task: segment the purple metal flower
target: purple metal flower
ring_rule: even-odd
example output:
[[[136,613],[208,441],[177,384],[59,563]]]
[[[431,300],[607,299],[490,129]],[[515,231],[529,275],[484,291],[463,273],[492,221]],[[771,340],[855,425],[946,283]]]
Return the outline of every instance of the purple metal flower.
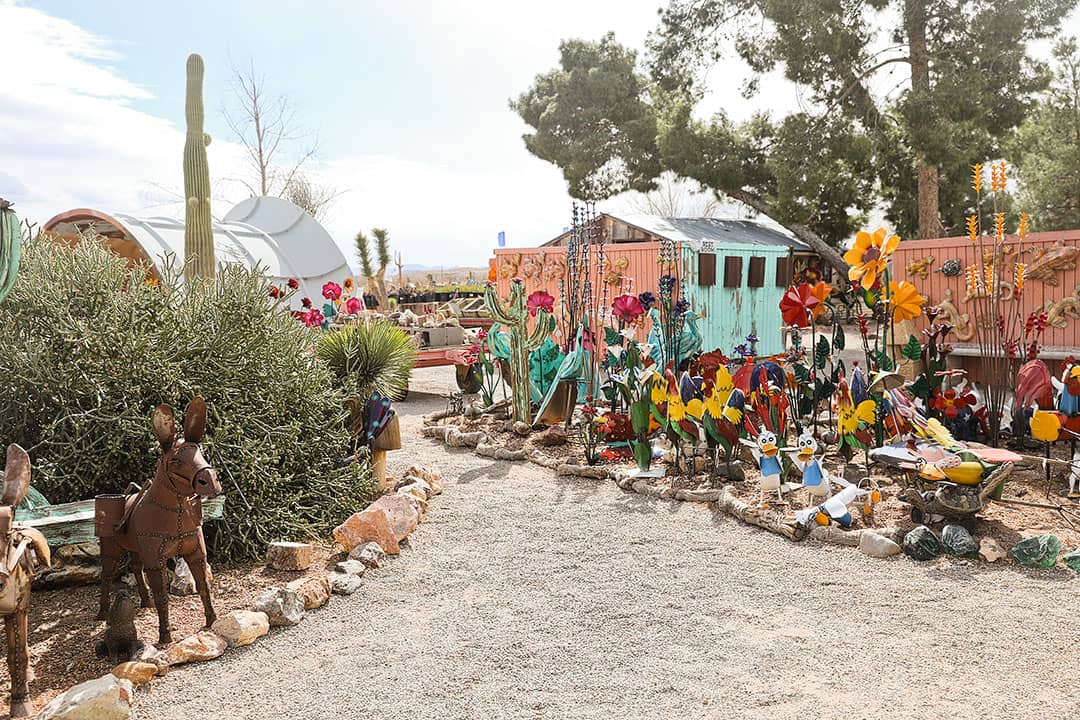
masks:
[[[650,309],[656,302],[656,296],[652,293],[647,291],[638,295],[638,300],[646,311]]]
[[[676,317],[681,317],[690,311],[690,304],[687,300],[681,299],[674,304],[673,313]]]
[[[661,291],[669,293],[673,290],[678,280],[673,276],[669,274],[665,274],[659,278],[658,283]]]

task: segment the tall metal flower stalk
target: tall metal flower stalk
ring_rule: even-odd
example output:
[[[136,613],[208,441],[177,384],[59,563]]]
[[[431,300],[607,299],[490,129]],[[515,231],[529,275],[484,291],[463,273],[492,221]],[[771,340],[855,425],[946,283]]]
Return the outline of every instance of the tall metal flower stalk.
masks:
[[[996,446],[999,442],[1001,422],[1009,390],[1013,385],[1021,354],[1024,325],[1020,305],[1025,282],[1026,264],[1020,261],[1030,219],[1028,213],[1020,213],[1014,242],[1005,233],[1007,165],[1004,161],[990,165],[990,192],[988,198],[983,192],[985,177],[983,164],[972,165],[972,186],[976,194],[976,212],[967,218],[968,234],[975,256],[965,271],[966,288],[971,301],[975,327],[975,336],[986,377],[986,406],[989,423],[989,442]],[[983,232],[984,206],[988,202],[990,213],[989,232]],[[1007,256],[1014,254],[1018,259],[1006,269]]]

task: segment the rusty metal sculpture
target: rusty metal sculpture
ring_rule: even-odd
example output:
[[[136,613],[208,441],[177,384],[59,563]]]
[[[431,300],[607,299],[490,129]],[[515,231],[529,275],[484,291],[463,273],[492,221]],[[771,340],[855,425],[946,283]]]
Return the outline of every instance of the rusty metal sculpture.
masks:
[[[18,445],[12,444],[8,448],[0,507],[0,538],[3,542],[3,550],[0,554],[0,615],[4,617],[7,645],[7,660],[11,683],[10,714],[12,718],[30,717],[33,713],[28,678],[29,655],[28,644],[28,612],[35,559],[47,565],[51,563],[50,552],[46,539],[39,531],[14,522],[14,510],[26,494],[30,483],[30,462],[26,452]]]
[[[100,537],[102,565],[100,608],[98,619],[106,619],[110,605],[110,585],[117,576],[124,556],[128,554],[143,607],[151,606],[146,583],[150,586],[159,621],[159,644],[172,642],[169,624],[166,563],[169,558],[183,557],[189,566],[203,605],[207,627],[216,620],[207,579],[205,543],[202,528],[201,498],[213,498],[221,491],[216,472],[204,458],[199,445],[206,426],[206,405],[200,396],[190,402],[184,417],[182,437],[177,435],[173,411],[168,405],[159,405],[153,413],[152,431],[164,450],[153,479],[146,487],[130,494],[97,496],[95,504],[95,533]]]

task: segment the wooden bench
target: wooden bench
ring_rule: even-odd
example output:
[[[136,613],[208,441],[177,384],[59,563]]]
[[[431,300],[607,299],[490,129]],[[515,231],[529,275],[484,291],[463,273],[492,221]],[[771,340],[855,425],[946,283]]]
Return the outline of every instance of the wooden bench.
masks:
[[[94,500],[89,500],[53,505],[37,490],[30,488],[22,503],[16,508],[15,520],[38,530],[44,535],[51,548],[85,543],[98,542],[94,532]],[[224,496],[202,501],[203,520],[219,519],[223,516]]]

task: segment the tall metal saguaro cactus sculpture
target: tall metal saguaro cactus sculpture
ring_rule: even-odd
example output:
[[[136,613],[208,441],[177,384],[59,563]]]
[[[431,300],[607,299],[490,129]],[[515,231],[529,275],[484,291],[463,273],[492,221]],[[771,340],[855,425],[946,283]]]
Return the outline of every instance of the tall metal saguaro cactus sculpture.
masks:
[[[529,314],[524,284],[520,278],[513,278],[510,287],[510,294],[505,307],[500,304],[494,283],[489,283],[485,291],[485,305],[494,320],[509,329],[511,382],[514,421],[531,424],[531,404],[529,373],[529,354],[541,345],[551,330],[551,315],[545,308],[538,308],[532,330],[528,326]]]
[[[206,149],[212,139],[204,131],[203,81],[204,73],[204,62],[199,54],[191,54],[187,60],[186,124],[187,129],[183,164],[186,205],[185,224],[185,281],[189,282],[196,278],[213,279],[215,272],[215,261],[210,196],[210,183]]]
[[[12,203],[0,198],[0,301],[1,303],[13,286],[19,268],[21,241],[21,229],[16,214],[12,209]]]

